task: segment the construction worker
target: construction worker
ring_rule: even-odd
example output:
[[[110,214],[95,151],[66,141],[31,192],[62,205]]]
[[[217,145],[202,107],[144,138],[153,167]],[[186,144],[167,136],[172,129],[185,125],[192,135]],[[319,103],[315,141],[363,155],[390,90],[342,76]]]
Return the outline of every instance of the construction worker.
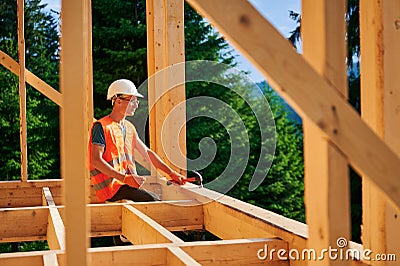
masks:
[[[124,118],[127,116],[133,116],[139,104],[138,97],[144,97],[137,90],[133,82],[126,79],[115,80],[109,87],[107,95],[107,100],[111,100],[113,108],[110,114],[100,119],[93,124],[90,137],[89,149],[90,169],[91,181],[96,193],[99,202],[112,201],[110,202],[126,199],[140,202],[159,200],[158,196],[153,193],[140,188],[145,181],[145,177],[137,175],[135,163],[135,150],[141,154],[143,158],[152,164],[156,170],[160,170],[165,173],[176,183],[182,185],[184,177],[164,163],[157,154],[146,146],[139,137],[133,124]]]

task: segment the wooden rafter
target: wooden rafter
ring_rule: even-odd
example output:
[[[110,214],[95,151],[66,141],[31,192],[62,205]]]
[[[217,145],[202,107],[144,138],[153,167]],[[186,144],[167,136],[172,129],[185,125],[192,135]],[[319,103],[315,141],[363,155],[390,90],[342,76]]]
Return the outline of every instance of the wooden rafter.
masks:
[[[56,104],[62,108],[62,104],[63,98],[61,93],[54,89],[49,85],[31,72],[26,69],[26,82],[43,94]],[[19,64],[4,52],[0,50],[0,64],[1,64],[13,73],[19,76]]]

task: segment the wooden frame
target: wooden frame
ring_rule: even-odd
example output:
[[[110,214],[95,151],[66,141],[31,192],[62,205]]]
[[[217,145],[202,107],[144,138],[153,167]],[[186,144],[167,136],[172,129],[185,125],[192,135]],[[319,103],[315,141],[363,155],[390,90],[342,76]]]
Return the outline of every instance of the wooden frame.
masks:
[[[351,165],[358,171],[367,175],[385,194],[387,198],[398,209],[400,205],[400,183],[396,180],[400,170],[400,161],[397,155],[364,123],[356,112],[336,90],[335,86],[322,77],[295,51],[290,43],[266,20],[258,12],[248,1],[234,0],[220,0],[216,2],[209,0],[188,0],[188,2],[213,24],[269,81],[273,87],[302,117],[306,117],[321,129],[327,138],[344,154]],[[229,16],[222,16],[229,12]]]
[[[149,257],[156,261],[160,260],[167,264],[173,261],[178,265],[215,264],[234,264],[247,261],[257,264],[263,262],[257,258],[257,252],[267,244],[270,248],[287,250],[288,245],[286,241],[277,239],[263,227],[267,221],[253,222],[254,206],[246,204],[239,204],[235,210],[225,204],[234,199],[225,196],[218,200],[220,207],[213,207],[216,202],[201,204],[195,200],[154,202],[146,203],[132,203],[94,204],[88,205],[91,215],[91,237],[123,234],[136,245],[132,247],[98,248],[92,248],[88,256],[95,255],[90,258],[94,264],[107,262],[107,265],[118,265],[118,261],[122,259],[134,263],[149,263]],[[0,232],[3,232],[0,242],[41,240],[46,239],[51,249],[56,249],[57,253],[39,252],[8,254],[0,254],[0,263],[7,265],[11,261],[21,263],[30,255],[36,258],[40,253],[44,261],[57,261],[63,265],[65,247],[64,238],[65,208],[54,203],[53,196],[49,188],[43,186],[42,193],[43,207],[7,208],[0,209],[0,216],[3,221],[13,220],[18,222],[19,227],[7,222],[0,225]],[[209,230],[224,240],[200,242],[185,242],[174,235],[169,231],[184,231],[187,230]],[[217,226],[219,221],[214,218],[229,213],[233,220],[224,219],[226,223],[233,224],[248,220],[241,227],[228,233],[223,226]],[[272,261],[268,262],[274,265],[287,265],[288,261],[279,261],[275,255]],[[181,191],[186,190],[188,198],[197,196],[190,188],[178,187]],[[274,214],[258,208],[259,218],[268,213],[269,218]],[[287,226],[291,223],[290,219],[279,217],[282,221],[286,220]],[[204,198],[210,191],[202,188]],[[304,227],[299,222],[294,227]],[[141,228],[141,234],[136,233],[137,228]],[[33,261],[31,265],[42,265]],[[165,185],[165,189],[173,189]],[[32,223],[37,227],[28,226]],[[240,234],[241,230],[247,234]]]
[[[306,140],[318,139],[314,144],[306,146],[308,169],[323,161],[321,181],[312,171],[306,178],[308,189],[306,201],[309,207],[307,218],[308,226],[209,190],[188,185],[183,187],[167,186],[161,177],[149,177],[145,188],[159,192],[163,202],[139,203],[89,204],[88,172],[85,166],[87,135],[93,116],[92,106],[91,37],[90,1],[63,0],[61,93],[57,92],[26,69],[24,65],[23,18],[23,1],[19,1],[19,64],[0,51],[0,63],[20,77],[21,105],[21,122],[24,116],[24,88],[26,81],[62,107],[62,180],[28,181],[23,166],[21,172],[22,182],[0,182],[0,220],[5,222],[0,223],[0,242],[47,240],[52,251],[0,254],[0,265],[28,264],[33,265],[73,265],[79,263],[117,265],[121,262],[136,264],[148,263],[182,265],[255,263],[277,265],[305,265],[305,261],[259,261],[255,253],[265,245],[285,249],[325,248],[333,243],[338,235],[349,237],[348,189],[347,164],[351,165],[364,176],[365,186],[363,245],[377,252],[397,252],[399,234],[397,217],[400,205],[400,183],[397,177],[400,171],[397,109],[399,76],[395,70],[400,55],[398,51],[399,3],[394,0],[383,1],[369,0],[361,2],[361,37],[363,60],[361,64],[363,108],[364,122],[346,101],[346,80],[343,65],[344,50],[343,7],[345,1],[304,1],[304,56],[298,55],[287,40],[246,1],[236,0],[187,0],[251,61],[268,79],[271,84],[306,120]],[[183,0],[147,0],[149,76],[168,66],[184,61],[183,22]],[[176,91],[166,94],[166,101],[162,100],[150,115],[151,145],[166,159],[168,155],[181,160],[170,144],[165,152],[159,149],[162,122],[174,106],[184,100],[184,87],[179,87]],[[89,237],[109,236],[123,234],[136,246],[87,249]],[[185,243],[170,232],[181,230],[206,230],[223,239],[216,241]],[[174,76],[163,75],[149,85],[149,102],[154,104],[165,91],[155,89],[173,84],[185,77],[181,74]],[[184,110],[180,110],[177,124],[168,126],[167,134],[171,138],[176,137],[172,133],[185,121]],[[378,219],[371,216],[377,209],[371,202],[378,202],[383,210]],[[22,155],[25,148],[23,128],[21,138]],[[316,42],[324,44],[316,51],[311,50]],[[341,194],[341,204],[334,200],[336,192]],[[135,227],[143,228],[144,235],[137,235]],[[350,243],[349,247],[363,248],[361,244]],[[87,217],[78,227],[77,218]],[[367,264],[367,262],[353,261],[347,264]],[[321,152],[322,157],[314,157],[313,152]],[[336,216],[345,217],[343,224]],[[324,261],[320,264],[335,264],[330,261]],[[313,34],[322,39],[310,39]],[[334,30],[339,33],[338,38],[333,35]],[[21,163],[27,163],[23,154]],[[180,139],[181,150],[185,143]],[[173,104],[162,107],[171,100]],[[178,136],[185,140],[185,133]],[[321,205],[314,198],[322,199]]]

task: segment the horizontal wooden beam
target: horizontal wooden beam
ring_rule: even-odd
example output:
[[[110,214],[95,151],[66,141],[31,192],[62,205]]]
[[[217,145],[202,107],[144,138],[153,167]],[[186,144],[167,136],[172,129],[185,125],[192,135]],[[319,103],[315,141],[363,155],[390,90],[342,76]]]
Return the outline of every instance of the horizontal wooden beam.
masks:
[[[46,238],[47,225],[48,213],[48,207],[27,207],[23,208],[0,208],[0,242],[14,242],[44,239]]]
[[[222,239],[251,238],[260,238],[275,237],[267,229],[264,223],[262,222],[257,223],[254,218],[234,209],[229,206],[224,205],[218,202],[212,202],[204,205],[204,225],[206,230],[212,233]]]
[[[203,229],[203,209],[201,205],[182,205],[178,202],[150,202],[148,203],[135,203],[131,205],[170,231],[179,231],[192,230]]]
[[[287,252],[280,256],[287,256],[288,244],[285,240],[262,238],[260,239],[240,239],[209,241],[202,241],[178,243],[147,244],[143,245],[91,248],[89,250],[89,255],[92,261],[92,265],[119,265],[123,264],[142,265],[170,265],[166,262],[175,262],[176,258],[170,258],[169,252],[178,255],[179,259],[178,263],[172,265],[180,265],[179,261],[186,262],[186,265],[195,265],[199,263],[202,265],[271,265],[289,265],[289,261],[282,261],[277,257],[277,253],[281,248]],[[37,252],[11,253],[0,254],[0,265],[29,265],[33,266],[40,265],[47,265],[38,259],[41,255],[43,259],[54,260],[54,254],[57,254],[57,261],[61,261],[61,257],[64,255],[62,251],[35,251]],[[362,247],[361,245],[350,242],[350,248],[359,250],[362,254]],[[368,265],[359,261],[352,261],[352,265]],[[272,254],[272,260],[270,259],[269,254]],[[270,253],[272,249],[276,250],[272,253]]]
[[[91,248],[89,251],[89,256],[91,257],[92,265],[106,265],[110,266],[117,265],[200,265],[192,258],[178,247],[170,244],[149,244],[151,245],[128,246],[109,248]]]
[[[23,182],[19,181],[0,181],[0,208],[17,207],[25,207],[42,206],[42,187],[48,187],[53,195],[53,199],[57,205],[61,205],[62,201],[61,192],[62,180],[58,179],[59,180],[39,180]]]
[[[231,265],[247,264],[280,265],[288,265],[288,261],[279,261],[275,252],[271,260],[267,259],[259,259],[258,255],[265,256],[263,252],[275,248],[277,252],[280,249],[287,250],[287,242],[276,239],[236,239],[238,240],[196,242],[184,243],[180,245],[174,244],[159,244],[96,248],[89,249],[89,257],[91,255],[92,265],[119,265],[123,264],[146,265]],[[1,265],[46,265],[46,261],[58,262],[63,254],[61,251],[50,252],[48,251],[35,252],[4,254],[0,254],[0,261]],[[39,257],[43,257],[44,262],[39,261]],[[30,257],[31,261],[28,264]]]
[[[224,214],[228,212],[227,219],[236,229],[236,222],[247,233],[241,237],[278,237],[285,239],[289,242],[295,242],[299,245],[304,244],[307,237],[307,226],[258,207],[234,199],[217,193],[204,188],[199,188],[193,185],[177,186],[168,186],[164,183],[160,183],[160,190],[166,191],[171,200],[166,202],[138,203],[128,204],[137,209],[163,227],[170,231],[179,230],[189,230],[206,229],[219,236],[228,239],[237,238],[241,233],[237,230],[227,230],[227,226],[218,227],[218,225],[213,223],[214,216],[225,220]],[[116,235],[121,234],[122,216],[121,208],[128,203],[114,203],[112,204],[93,204],[89,205],[92,221],[91,236],[99,236]],[[10,219],[16,215],[13,211],[24,210],[23,215],[27,220],[33,210],[37,215],[41,209],[46,207],[37,207],[39,211],[34,208],[6,208],[7,212],[10,212]],[[25,237],[32,239],[38,239],[37,233],[28,231],[24,233]],[[47,222],[47,212],[42,210],[42,222]],[[207,199],[213,206],[206,204],[204,207],[205,218],[203,218],[203,207],[201,201],[207,203]],[[182,199],[175,202],[173,197],[176,193]],[[61,205],[58,209],[62,218],[64,209]],[[46,230],[42,230],[43,232],[41,239],[45,238]],[[261,232],[251,228],[262,228]],[[212,199],[216,200],[220,203],[213,203]],[[218,210],[215,215],[213,210]],[[20,230],[25,231],[26,227]],[[217,213],[221,210],[221,214]]]
[[[261,238],[259,239],[241,239],[217,241],[203,241],[187,243],[180,245],[180,248],[192,257],[202,265],[260,265],[258,264],[268,265],[268,263],[273,263],[273,265],[289,265],[289,262],[285,260],[280,260],[277,256],[278,250],[285,250],[286,255],[288,256],[288,245],[286,241],[268,238]],[[276,252],[269,253],[273,248]]]
[[[133,243],[137,245],[147,244],[168,243],[183,243],[183,241],[174,235],[166,229],[146,215],[133,207],[125,204],[122,208],[122,234],[127,238]]]
[[[63,97],[61,93],[54,89],[49,85],[31,72],[25,68],[26,74],[26,82],[43,94],[59,106],[62,107],[63,103]],[[16,75],[19,76],[19,64],[4,52],[0,50],[0,63],[9,70]]]
[[[42,188],[44,187],[48,187],[52,190],[53,188],[60,187],[62,186],[63,180],[61,179],[44,179],[40,180],[28,180],[27,182],[17,181],[0,181],[0,189],[13,189],[18,188],[16,189],[33,188],[40,188],[40,197],[42,194]]]
[[[148,203],[131,203],[129,204],[143,213],[170,231],[198,230],[203,229],[203,210],[200,205],[194,206],[184,206],[176,205],[171,202],[150,202]],[[91,216],[91,236],[100,236],[121,234],[122,215],[121,210],[122,207],[128,203],[113,203],[111,204],[95,204],[89,205]]]
[[[143,245],[138,246],[134,245],[134,246],[109,247],[103,248],[93,248],[89,249],[88,255],[90,256],[91,264],[94,265],[105,265],[109,266],[120,265],[167,265],[166,263],[167,249],[161,245]]]
[[[52,265],[52,266],[57,264],[45,264],[44,260],[49,261],[50,257],[47,256],[52,256],[54,259],[53,254],[56,254],[57,257],[61,255],[59,251],[33,251],[31,252],[27,252],[7,253],[0,253],[0,265],[5,266],[26,265],[35,266]]]
[[[121,209],[123,205],[115,203],[116,204],[97,204],[89,205],[89,210],[91,217],[91,236],[99,236],[110,235],[121,234],[121,230],[122,214]]]
[[[308,236],[308,229],[307,225],[285,217],[272,212],[205,188],[201,188],[192,184],[187,184],[183,186],[168,186],[160,179],[159,184],[163,200],[182,200],[182,204],[174,203],[177,205],[189,204],[193,206],[199,205],[203,206],[204,224],[204,229],[224,239],[230,239],[247,237],[278,237],[288,242],[292,248],[307,248],[306,244],[306,240]],[[218,223],[218,220],[229,221],[228,224],[224,223]],[[184,200],[191,200],[185,204]]]
[[[288,243],[290,249],[296,249],[301,250],[307,248],[307,232],[308,228],[305,224],[295,221],[260,208],[226,196],[204,205],[204,225],[206,230],[223,239],[250,238],[265,238],[276,237],[280,238]]]
[[[44,198],[47,198],[46,205],[54,206],[53,208],[43,207],[34,207],[8,208],[0,209],[0,216],[3,221],[13,221],[16,219],[24,221],[21,227],[16,229],[13,222],[5,223],[1,223],[0,230],[6,232],[0,235],[0,242],[30,241],[46,239],[51,242],[54,241],[63,242],[63,224],[64,206],[55,207],[51,202],[53,202],[49,189],[43,189]],[[191,206],[184,206],[174,205],[173,202],[154,202],[150,203],[135,203],[129,204],[141,211],[163,227],[170,231],[198,230],[203,229],[203,209],[201,205]],[[111,204],[94,204],[88,205],[91,213],[91,237],[106,236],[111,236],[121,234],[122,216],[122,207],[128,203],[115,203]],[[32,220],[31,217],[35,217],[36,221]],[[30,226],[32,222],[35,226]]]
[[[343,152],[351,165],[361,173],[369,177],[386,195],[390,202],[399,208],[400,204],[400,182],[398,178],[400,171],[400,162],[399,158],[361,119],[359,115],[343,96],[338,93],[335,87],[315,71],[282,35],[247,1],[235,0],[188,0],[188,2],[215,26],[224,37],[230,41],[267,79],[274,89],[301,115],[308,118],[323,131],[327,138]]]

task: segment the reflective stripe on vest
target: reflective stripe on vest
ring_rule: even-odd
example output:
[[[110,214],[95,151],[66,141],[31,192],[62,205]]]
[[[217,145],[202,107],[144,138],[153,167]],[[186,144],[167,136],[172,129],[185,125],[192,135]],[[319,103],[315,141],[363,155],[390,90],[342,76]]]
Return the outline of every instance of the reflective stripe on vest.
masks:
[[[126,135],[124,139],[120,125],[112,120],[109,116],[107,116],[97,121],[103,126],[104,137],[106,142],[106,146],[102,156],[105,161],[117,171],[123,174],[131,173],[132,174],[136,174],[136,169],[134,161],[134,156],[133,152],[134,148],[133,144],[136,142],[136,130],[133,125],[129,121],[125,121]],[[91,180],[97,196],[98,200],[102,202],[112,197],[124,183],[114,178],[112,178],[104,174],[90,165],[90,170]],[[92,140],[90,134],[89,153],[91,159],[91,146]]]

